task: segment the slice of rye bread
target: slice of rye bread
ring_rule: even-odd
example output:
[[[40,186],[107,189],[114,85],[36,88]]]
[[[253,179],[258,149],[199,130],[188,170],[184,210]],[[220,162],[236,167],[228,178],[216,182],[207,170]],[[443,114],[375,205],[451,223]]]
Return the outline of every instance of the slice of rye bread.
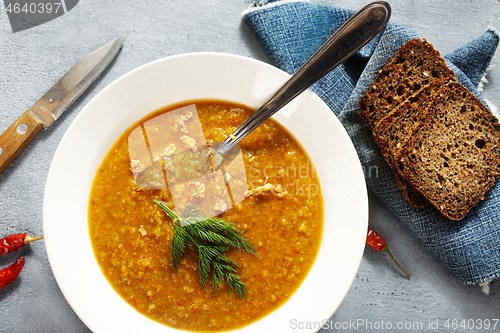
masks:
[[[500,126],[497,119],[482,102],[465,88],[457,82],[451,82],[440,89],[429,106],[427,114],[398,156],[398,167],[401,173],[445,216],[456,221],[463,218],[478,201],[483,199],[485,194],[494,184],[500,173]]]
[[[409,139],[417,124],[425,118],[427,107],[433,97],[433,94],[439,90],[443,84],[449,82],[450,78],[437,80],[427,85],[405,101],[399,105],[379,122],[373,129],[373,137],[382,154],[394,173],[398,186],[407,202],[411,205],[417,208],[423,208],[430,202],[416,189],[399,173],[397,163],[394,157],[404,144]]]
[[[426,116],[427,107],[435,96],[435,93],[445,84],[449,83],[452,80],[449,78],[437,80],[427,85],[398,106],[379,122],[373,129],[373,135],[376,142],[379,146],[382,153],[389,163],[395,165],[391,158],[396,151],[401,148],[410,137],[415,129],[415,125],[420,123]]]
[[[406,180],[398,171],[397,162],[395,158],[399,151],[410,138],[415,128],[415,125],[425,118],[427,107],[436,92],[440,89],[442,85],[446,84],[452,80],[451,78],[447,78],[437,80],[429,84],[402,103],[379,122],[373,129],[373,137],[385,159],[393,171],[399,187],[408,203],[417,208],[425,207],[429,203],[427,199]]]
[[[429,43],[425,40],[419,39],[414,39],[409,41],[399,50],[397,54],[385,67],[381,69],[378,76],[359,101],[360,112],[360,116],[364,123],[371,129],[382,119],[401,103],[423,87],[428,84],[440,78],[455,77],[453,71],[449,69],[438,51]]]

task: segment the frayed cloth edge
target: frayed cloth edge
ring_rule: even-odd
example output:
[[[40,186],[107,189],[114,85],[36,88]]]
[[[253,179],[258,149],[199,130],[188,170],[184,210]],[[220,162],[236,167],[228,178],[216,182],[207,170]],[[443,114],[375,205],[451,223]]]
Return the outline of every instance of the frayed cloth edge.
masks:
[[[489,292],[489,285],[491,281],[486,281],[488,282],[479,283],[479,285],[482,289],[483,293],[487,294],[488,296]]]
[[[496,36],[500,38],[500,33],[494,26],[490,25],[487,27],[487,31],[492,31]]]
[[[487,78],[488,75],[490,70],[496,66],[492,65],[493,61],[493,59],[497,56],[498,52],[498,49],[497,49],[491,59],[490,65],[486,68],[478,86],[478,92],[482,93],[485,85],[487,85],[489,82]],[[485,100],[492,113],[498,118],[500,119],[500,114],[496,105],[494,105],[491,101],[487,100]],[[496,28],[492,26],[488,26],[487,31],[491,31],[499,40],[500,38],[500,33]]]
[[[488,295],[490,291],[490,284],[496,280],[498,279],[492,279],[487,281],[478,283],[478,284],[481,288],[484,294]]]
[[[486,77],[488,75],[488,71],[492,68],[492,65],[489,65],[486,69],[482,77],[478,86],[478,91],[481,92],[483,91],[483,87],[484,85],[489,83],[489,82]],[[500,41],[500,33],[496,28],[492,26],[488,26],[486,32],[491,31]],[[490,64],[494,61],[491,61],[496,57],[498,50],[498,48],[493,55],[491,59]]]

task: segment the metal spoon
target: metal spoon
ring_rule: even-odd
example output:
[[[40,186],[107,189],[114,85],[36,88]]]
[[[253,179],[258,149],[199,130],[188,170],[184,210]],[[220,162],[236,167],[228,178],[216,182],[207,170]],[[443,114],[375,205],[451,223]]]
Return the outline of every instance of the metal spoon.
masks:
[[[382,1],[376,1],[364,7],[356,13],[337,30],[327,41],[278,91],[275,95],[262,106],[223,142],[214,149],[221,154],[225,154],[246,136],[289,102],[316,82],[337,66],[345,61],[377,35],[386,25],[390,17],[391,9],[389,3]]]

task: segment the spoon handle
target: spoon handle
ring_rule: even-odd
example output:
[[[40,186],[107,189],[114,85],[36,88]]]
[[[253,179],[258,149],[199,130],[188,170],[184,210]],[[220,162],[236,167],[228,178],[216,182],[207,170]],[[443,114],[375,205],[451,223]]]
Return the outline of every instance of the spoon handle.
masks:
[[[364,7],[356,13],[339,28],[315,53],[277,92],[274,96],[265,103],[216,149],[220,153],[226,153],[247,135],[289,102],[337,66],[345,61],[377,35],[385,26],[389,19],[391,11],[390,5],[384,1],[375,1]]]

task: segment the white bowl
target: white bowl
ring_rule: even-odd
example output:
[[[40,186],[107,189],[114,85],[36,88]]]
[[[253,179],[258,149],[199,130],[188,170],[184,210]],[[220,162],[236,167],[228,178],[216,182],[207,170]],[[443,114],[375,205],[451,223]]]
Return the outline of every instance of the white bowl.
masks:
[[[93,253],[88,232],[87,213],[91,185],[97,168],[112,145],[124,131],[137,121],[160,107],[186,100],[199,99],[219,99],[237,102],[256,108],[265,102],[290,76],[286,73],[265,63],[241,56],[217,53],[195,53],[168,57],[144,65],[124,75],[104,89],[88,103],[72,123],[57,149],[48,174],[43,203],[43,225],[47,254],[56,280],[68,302],[79,317],[94,333],[127,332],[169,332],[178,331],[146,318],[128,305],[112,288],[103,275]],[[322,242],[315,263],[299,289],[284,305],[267,316],[237,332],[313,332],[319,330],[337,309],[350,287],[359,266],[365,244],[368,220],[368,204],[363,172],[354,148],[345,130],[328,106],[311,91],[306,91],[277,113],[274,118],[288,129],[303,146],[317,169],[323,193],[324,207],[324,226]]]

